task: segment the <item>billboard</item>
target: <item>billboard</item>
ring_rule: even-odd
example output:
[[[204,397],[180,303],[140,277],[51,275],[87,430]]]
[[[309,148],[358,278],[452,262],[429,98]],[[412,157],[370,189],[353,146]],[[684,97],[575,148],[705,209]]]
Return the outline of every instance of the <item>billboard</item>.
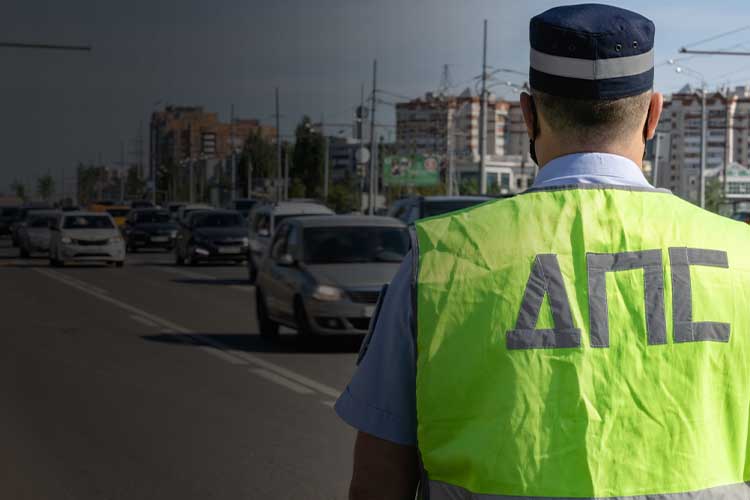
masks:
[[[383,163],[383,175],[382,180],[385,185],[400,186],[433,186],[439,183],[439,162],[436,156],[426,156],[418,155],[400,156],[385,156]]]

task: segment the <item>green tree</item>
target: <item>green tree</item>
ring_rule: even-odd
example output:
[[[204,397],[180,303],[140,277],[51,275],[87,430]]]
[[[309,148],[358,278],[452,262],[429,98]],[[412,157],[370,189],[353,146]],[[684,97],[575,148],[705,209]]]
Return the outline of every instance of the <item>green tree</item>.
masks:
[[[723,193],[723,185],[720,177],[718,175],[707,180],[705,186],[705,208],[710,211],[717,213],[724,198]]]
[[[248,196],[251,195],[247,192],[247,179],[250,162],[252,162],[252,179],[258,179],[275,177],[277,173],[276,166],[276,145],[263,136],[260,129],[255,129],[247,138],[242,152],[237,162],[237,183],[240,193],[244,193]],[[256,186],[255,180],[252,185]]]
[[[142,197],[145,191],[146,185],[145,181],[138,176],[138,170],[136,166],[130,166],[127,171],[126,184],[126,196],[138,198]]]
[[[320,197],[322,189],[325,147],[325,137],[313,128],[310,117],[304,116],[295,131],[295,144],[290,167],[290,177],[301,180],[306,190],[305,196],[313,198]]]
[[[50,201],[55,191],[55,183],[53,177],[48,174],[42,176],[37,179],[36,191],[40,198],[46,201]]]
[[[326,202],[336,213],[348,213],[357,209],[359,201],[359,194],[356,189],[354,189],[348,178],[345,182],[337,183],[332,186],[329,192]]]
[[[27,197],[26,187],[23,183],[16,179],[10,185],[11,190],[15,196],[25,201]]]

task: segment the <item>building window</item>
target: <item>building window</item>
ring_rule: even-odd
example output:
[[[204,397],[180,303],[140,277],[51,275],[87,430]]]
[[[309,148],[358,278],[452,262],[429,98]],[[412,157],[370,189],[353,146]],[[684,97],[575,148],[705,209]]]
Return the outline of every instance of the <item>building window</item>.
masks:
[[[500,183],[501,189],[506,190],[510,189],[510,174],[508,173],[502,173]]]

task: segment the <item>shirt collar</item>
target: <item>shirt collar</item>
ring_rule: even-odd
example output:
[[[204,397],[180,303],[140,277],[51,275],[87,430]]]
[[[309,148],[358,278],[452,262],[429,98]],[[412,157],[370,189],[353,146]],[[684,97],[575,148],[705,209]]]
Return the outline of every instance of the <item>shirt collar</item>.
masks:
[[[532,187],[538,188],[576,184],[597,184],[652,188],[651,184],[647,181],[638,165],[629,159],[618,155],[607,153],[574,153],[553,159],[540,169]]]

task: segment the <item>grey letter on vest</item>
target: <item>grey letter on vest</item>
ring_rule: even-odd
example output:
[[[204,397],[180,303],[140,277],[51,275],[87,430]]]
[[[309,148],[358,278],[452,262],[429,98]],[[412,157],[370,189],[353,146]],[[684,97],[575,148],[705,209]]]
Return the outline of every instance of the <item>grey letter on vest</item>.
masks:
[[[566,348],[580,347],[580,329],[574,328],[569,302],[557,258],[555,254],[541,254],[536,256],[525,290],[515,329],[507,331],[506,338],[507,349]],[[535,329],[545,294],[548,295],[555,327],[551,329]]]
[[[603,254],[587,253],[587,260],[589,304],[590,340],[592,347],[609,347],[608,306],[606,288],[606,273],[643,268],[644,272],[644,298],[646,319],[647,337],[648,345],[666,344],[666,331],[664,305],[664,286],[661,250],[646,250],[644,251],[626,252],[611,254]]]
[[[690,266],[695,265],[728,268],[728,260],[727,253],[723,251],[688,248],[669,248],[669,252],[671,268],[672,294],[674,333],[674,342],[686,342],[711,341],[728,342],[730,334],[730,324],[714,322],[692,322],[692,293],[690,271]],[[716,301],[725,299],[717,297]]]

